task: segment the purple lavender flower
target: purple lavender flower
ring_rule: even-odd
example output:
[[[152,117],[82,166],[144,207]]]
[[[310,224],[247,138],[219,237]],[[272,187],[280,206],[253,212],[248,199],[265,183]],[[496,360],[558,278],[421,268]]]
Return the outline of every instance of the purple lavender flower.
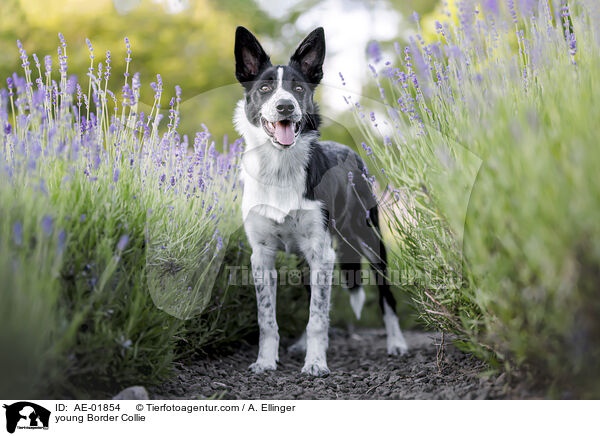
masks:
[[[47,75],[51,74],[52,68],[52,60],[51,56],[47,55],[44,57],[45,71]]]
[[[36,68],[40,69],[41,65],[37,55],[38,54],[35,53],[34,52],[32,56],[36,65]]]
[[[50,235],[52,233],[53,227],[53,219],[49,215],[45,215],[42,219],[41,225],[43,230],[46,235]]]
[[[413,11],[412,16],[414,22],[415,22],[418,26],[420,22],[420,18],[417,12],[415,11]]]
[[[435,22],[435,26],[436,32],[437,33],[439,34],[443,29],[443,27],[441,23],[440,22],[436,20]]]
[[[115,167],[113,172],[113,176],[112,179],[114,183],[117,183],[119,179],[120,172],[118,168]]]
[[[10,96],[12,96],[14,95],[13,90],[13,85],[14,83],[12,78],[10,77],[9,76],[6,80],[9,93],[8,91],[8,95]]]
[[[13,239],[15,243],[18,247],[22,245],[22,241],[23,233],[22,224],[18,221],[14,223],[13,230]]]
[[[180,86],[178,85],[176,85],[175,88],[176,98],[176,102],[179,103],[181,102],[181,98],[182,90]]]
[[[132,60],[131,55],[132,51],[131,49],[131,45],[128,37],[126,37],[124,38],[126,49],[126,58],[125,60],[128,65],[131,61]],[[129,74],[130,73],[125,72],[124,76],[127,78]]]
[[[373,41],[368,44],[367,51],[368,57],[375,63],[381,62],[380,61],[382,56],[380,47],[378,43],[374,41]]]
[[[65,92],[69,95],[73,94],[76,90],[77,84],[78,84],[76,76],[69,76],[67,80]]]
[[[155,99],[158,103],[162,94],[163,89],[162,86],[162,79],[160,75],[161,74],[157,74],[157,82],[152,82],[150,85],[153,90],[155,93]]]
[[[371,71],[373,75],[373,77],[377,78],[378,76],[376,68],[371,64],[368,64],[368,66]]]
[[[117,248],[119,251],[123,251],[126,247],[129,241],[129,236],[125,234],[121,236],[117,244]]]
[[[77,102],[77,106],[80,107],[81,107],[82,104],[83,92],[78,82],[76,85]]]
[[[133,91],[129,85],[130,84],[125,84],[122,89],[123,99],[123,105],[126,106],[134,106],[135,104],[135,98],[133,92]]]
[[[29,63],[27,54],[20,40],[17,40],[17,46],[19,50],[20,54],[20,57],[22,61],[22,67],[26,70],[28,69]]]
[[[141,73],[137,72],[133,75],[132,82],[132,89],[136,97],[139,97],[139,89],[141,88],[140,75],[140,74]]]
[[[111,74],[110,72],[111,70],[111,55],[110,51],[107,50],[106,53],[106,62],[105,60],[106,65],[106,69],[104,73],[104,77],[106,81],[108,81]]]
[[[57,50],[58,57],[59,61],[59,70],[61,74],[61,76],[66,74],[67,70],[67,57],[63,50],[60,46]]]
[[[6,135],[10,135],[11,133],[12,128],[10,123],[5,121],[3,130]]]
[[[57,246],[58,252],[62,252],[65,244],[66,238],[66,234],[64,230],[61,230],[58,235],[58,248]]]
[[[169,105],[170,109],[169,110],[169,123],[167,127],[170,129],[175,126],[174,125],[175,113],[176,112],[174,108],[175,102],[175,97],[171,98]]]
[[[88,50],[90,54],[89,56],[91,60],[93,60],[95,56],[94,57],[93,51],[93,47],[91,41],[87,38],[86,37],[86,42],[88,49]]]
[[[577,42],[576,38],[575,33],[570,33],[568,36],[568,44],[570,53],[573,58],[576,55],[577,51]]]
[[[513,24],[517,24],[518,22],[518,18],[514,2],[514,0],[507,0],[507,4],[509,11],[511,15]]]

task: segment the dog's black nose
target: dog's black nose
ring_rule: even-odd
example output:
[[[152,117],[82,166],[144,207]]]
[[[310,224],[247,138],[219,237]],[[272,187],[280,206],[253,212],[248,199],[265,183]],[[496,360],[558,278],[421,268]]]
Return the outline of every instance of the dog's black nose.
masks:
[[[277,102],[276,107],[276,109],[280,115],[290,115],[294,110],[294,105],[292,100],[286,99],[282,99]]]

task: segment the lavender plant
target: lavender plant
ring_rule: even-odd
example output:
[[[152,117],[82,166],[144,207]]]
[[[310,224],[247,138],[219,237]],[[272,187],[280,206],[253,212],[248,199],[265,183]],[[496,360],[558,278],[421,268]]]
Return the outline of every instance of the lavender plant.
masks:
[[[100,388],[101,383],[154,382],[165,375],[178,351],[176,338],[188,335],[190,348],[239,337],[254,329],[253,309],[233,320],[218,318],[221,311],[245,312],[252,305],[253,291],[241,296],[243,290],[230,289],[221,268],[224,259],[239,263],[245,255],[237,242],[228,247],[228,237],[240,226],[237,211],[237,160],[242,146],[239,140],[226,146],[226,150],[218,151],[206,127],[196,135],[192,145],[177,132],[182,91],[179,87],[165,112],[162,107],[163,82],[159,74],[153,84],[153,105],[147,114],[140,110],[142,89],[139,74],[130,75],[131,45],[127,39],[126,71],[123,78],[111,77],[112,55],[98,56],[89,40],[90,64],[85,84],[68,72],[68,45],[60,33],[56,64],[51,56],[44,57],[44,71],[37,55],[33,55],[35,67],[21,42],[17,42],[24,75],[13,74],[0,91],[0,177],[0,258],[2,322],[0,348],[14,351],[1,354],[0,366],[5,373],[0,390],[5,397],[31,397],[62,385],[70,394],[87,396],[77,389]],[[167,113],[168,124],[161,120]]]
[[[494,362],[498,360],[510,367],[527,367],[558,390],[586,398],[599,394],[600,310],[596,294],[600,255],[600,199],[596,173],[600,160],[594,126],[600,115],[596,102],[600,96],[595,84],[600,76],[600,10],[596,1],[576,0],[559,4],[545,0],[505,2],[458,1],[457,15],[447,14],[453,18],[436,22],[436,37],[429,41],[417,34],[406,47],[396,46],[396,56],[379,69],[373,68],[385,109],[369,117],[367,108],[350,101],[373,153],[367,157],[393,194],[386,208],[389,230],[397,245],[392,259],[404,274],[403,288],[411,293],[425,323],[434,328],[456,333],[461,344]]]

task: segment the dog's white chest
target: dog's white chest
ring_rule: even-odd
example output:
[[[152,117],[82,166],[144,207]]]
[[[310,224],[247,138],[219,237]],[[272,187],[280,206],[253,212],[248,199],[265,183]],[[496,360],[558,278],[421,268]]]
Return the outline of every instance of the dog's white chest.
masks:
[[[248,215],[251,211],[265,217],[273,220],[278,223],[283,223],[285,219],[291,212],[295,211],[320,210],[320,204],[315,201],[308,200],[304,198],[304,180],[300,180],[294,184],[285,184],[277,185],[275,181],[266,182],[256,179],[249,174],[242,172],[242,178],[244,185],[242,204],[243,220],[247,219]]]
[[[243,217],[245,221],[251,211],[280,223],[293,211],[310,210],[320,210],[321,206],[317,201],[308,200],[304,197],[306,186],[306,172],[305,168],[307,156],[306,149],[308,145],[305,141],[299,140],[297,145],[293,149],[282,152],[275,149],[268,144],[252,147],[243,154],[241,169],[241,179],[243,183],[243,190],[242,209]]]

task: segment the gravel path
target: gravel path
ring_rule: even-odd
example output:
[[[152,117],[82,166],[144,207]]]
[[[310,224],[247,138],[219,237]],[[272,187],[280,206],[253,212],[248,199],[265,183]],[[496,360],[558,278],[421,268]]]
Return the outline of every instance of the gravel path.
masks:
[[[489,375],[485,364],[471,356],[460,351],[450,344],[440,347],[441,335],[436,333],[416,332],[406,332],[405,336],[410,348],[409,353],[401,357],[387,356],[385,344],[385,331],[376,329],[363,329],[354,333],[338,330],[331,331],[328,358],[331,374],[325,378],[315,378],[301,374],[302,357],[288,354],[282,346],[280,353],[281,360],[277,370],[258,375],[252,374],[247,367],[257,356],[257,346],[243,346],[233,354],[178,364],[175,377],[157,388],[151,389],[150,396],[159,399],[199,399],[215,396],[225,399],[491,399],[514,398],[540,398],[539,394],[534,394],[523,385],[507,384],[505,374]],[[289,345],[286,340],[281,345]]]

